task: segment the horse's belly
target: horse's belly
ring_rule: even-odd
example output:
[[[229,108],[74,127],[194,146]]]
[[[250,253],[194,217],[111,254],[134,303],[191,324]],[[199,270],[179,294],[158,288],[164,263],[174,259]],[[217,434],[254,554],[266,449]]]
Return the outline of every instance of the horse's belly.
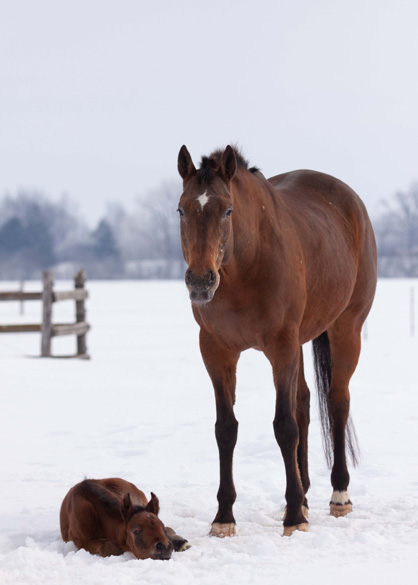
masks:
[[[301,345],[314,339],[323,333],[344,311],[350,303],[354,284],[354,280],[352,286],[348,285],[343,288],[329,291],[329,294],[322,298],[319,296],[315,296],[311,299],[308,297],[302,321],[300,327],[300,341]]]

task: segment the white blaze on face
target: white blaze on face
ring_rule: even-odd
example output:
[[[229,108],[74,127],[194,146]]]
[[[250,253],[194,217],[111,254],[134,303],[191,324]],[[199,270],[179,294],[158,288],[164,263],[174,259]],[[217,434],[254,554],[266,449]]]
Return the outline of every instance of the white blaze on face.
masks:
[[[197,199],[199,202],[201,206],[202,211],[204,207],[205,206],[209,199],[209,196],[207,196],[207,191],[204,192],[204,193],[197,197]]]

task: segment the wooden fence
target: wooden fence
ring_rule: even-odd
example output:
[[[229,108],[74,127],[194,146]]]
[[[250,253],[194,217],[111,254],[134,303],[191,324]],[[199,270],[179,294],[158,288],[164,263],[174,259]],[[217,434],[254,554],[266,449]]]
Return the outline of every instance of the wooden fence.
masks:
[[[75,356],[65,356],[89,359],[86,343],[86,335],[91,326],[86,321],[85,300],[89,297],[88,292],[85,288],[85,272],[81,270],[74,276],[74,291],[54,291],[54,274],[46,270],[43,274],[43,292],[25,292],[21,291],[9,292],[0,292],[0,301],[22,301],[41,300],[43,305],[42,316],[42,324],[19,325],[0,325],[0,333],[41,332],[41,357],[51,357],[51,342],[53,337],[65,335],[77,335],[77,352]],[[52,324],[52,313],[53,303],[65,300],[74,300],[76,305],[76,323]]]

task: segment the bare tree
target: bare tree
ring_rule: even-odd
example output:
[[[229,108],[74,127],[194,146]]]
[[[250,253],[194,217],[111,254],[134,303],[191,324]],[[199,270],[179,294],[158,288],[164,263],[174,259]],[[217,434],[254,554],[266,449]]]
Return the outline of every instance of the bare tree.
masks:
[[[398,192],[395,195],[391,204],[385,202],[383,212],[375,224],[375,229],[379,254],[379,271],[382,276],[402,276],[411,277],[418,276],[418,182],[415,182],[406,193]]]

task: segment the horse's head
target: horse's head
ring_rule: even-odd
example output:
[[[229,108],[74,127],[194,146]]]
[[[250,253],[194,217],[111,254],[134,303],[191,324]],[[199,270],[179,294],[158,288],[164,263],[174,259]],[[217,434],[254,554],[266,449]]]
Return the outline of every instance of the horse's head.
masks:
[[[192,302],[203,303],[211,301],[220,282],[219,268],[231,258],[233,248],[232,213],[233,209],[230,191],[230,183],[235,173],[237,165],[235,151],[228,145],[218,162],[210,158],[202,159],[202,167],[197,171],[186,147],[182,145],[178,158],[178,169],[183,181],[183,190],[178,209],[181,221],[181,239],[183,255],[188,265],[185,278]]]
[[[173,545],[167,537],[164,525],[158,517],[159,507],[159,502],[155,494],[151,493],[151,499],[146,507],[133,505],[129,493],[124,496],[122,507],[122,512],[125,519],[126,527],[126,543],[132,553],[139,559],[148,559],[169,560],[173,551]]]

